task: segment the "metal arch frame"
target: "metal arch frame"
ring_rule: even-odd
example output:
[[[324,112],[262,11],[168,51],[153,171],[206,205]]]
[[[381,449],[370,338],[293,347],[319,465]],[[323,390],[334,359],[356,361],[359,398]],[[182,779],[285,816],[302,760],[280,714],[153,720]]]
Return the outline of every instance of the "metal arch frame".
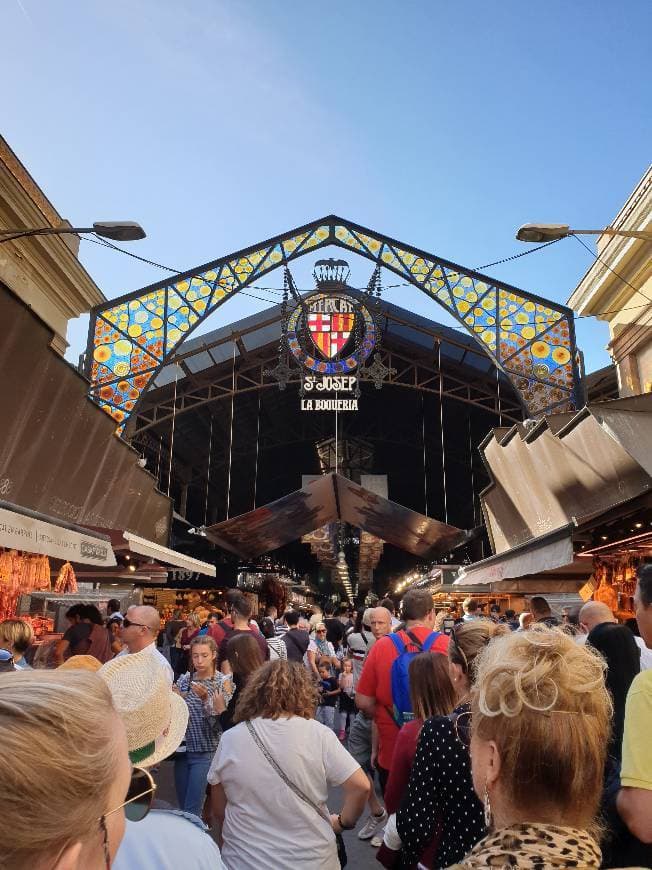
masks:
[[[581,407],[583,399],[580,355],[576,346],[573,313],[567,308],[373,231],[332,215],[97,306],[91,312],[85,371],[91,382],[90,396],[117,421],[121,433],[153,377],[169,361],[185,338],[230,297],[277,267],[331,244],[358,254],[390,270],[419,289],[442,306],[472,335],[501,371],[509,377],[528,417]]]
[[[233,390],[233,375],[231,371],[212,377],[192,376],[179,381],[175,398],[170,394],[145,407],[141,407],[134,417],[133,438],[183,415],[241,394],[278,388],[276,383],[265,378],[265,371],[278,357],[277,351],[272,348],[268,354],[252,354],[252,360],[235,370],[235,390]],[[385,384],[429,393],[476,407],[504,418],[512,424],[521,422],[520,407],[509,397],[501,397],[486,378],[479,378],[475,381],[460,377],[438,367],[412,358],[405,353],[394,349],[380,349],[382,362],[396,373],[388,376]],[[299,386],[301,380],[301,373],[298,368],[287,384]],[[371,383],[372,379],[362,373],[362,383]]]

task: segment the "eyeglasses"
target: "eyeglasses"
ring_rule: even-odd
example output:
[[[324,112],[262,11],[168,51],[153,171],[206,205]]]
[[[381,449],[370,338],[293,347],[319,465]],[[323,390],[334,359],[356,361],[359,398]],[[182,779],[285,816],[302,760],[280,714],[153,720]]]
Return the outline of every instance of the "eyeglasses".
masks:
[[[471,739],[471,711],[467,710],[458,714],[453,721],[454,721],[454,725],[455,735],[458,741],[467,749],[469,748]]]
[[[123,803],[104,814],[98,819],[103,838],[103,846],[106,870],[110,870],[111,863],[108,839],[108,830],[106,824],[106,817],[124,808],[125,816],[129,821],[138,822],[145,818],[150,811],[155,791],[157,787],[150,773],[143,768],[133,767],[132,775],[126,798]]]
[[[150,628],[143,624],[136,623],[132,621],[125,617],[122,622],[122,628],[128,628],[133,626],[137,627],[141,627]]]
[[[322,633],[326,633],[326,629],[320,629],[322,630],[317,629],[316,632],[318,634]]]

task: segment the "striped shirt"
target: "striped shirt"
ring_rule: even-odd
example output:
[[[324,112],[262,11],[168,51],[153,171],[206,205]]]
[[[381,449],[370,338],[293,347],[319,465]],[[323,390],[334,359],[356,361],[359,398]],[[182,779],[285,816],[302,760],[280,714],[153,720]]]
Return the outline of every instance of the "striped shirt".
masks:
[[[277,622],[275,626],[275,633],[276,637],[283,637],[287,633],[289,629],[288,625],[284,622]]]
[[[272,638],[267,638],[267,643],[270,650],[270,660],[282,659],[287,660],[287,649],[284,641],[282,637],[276,637]]]
[[[194,674],[192,681],[190,672],[180,676],[176,685],[182,693],[189,710],[189,719],[185,739],[187,752],[214,752],[218,746],[221,734],[218,716],[213,709],[213,698],[216,693],[222,691],[228,704],[232,693],[223,691],[225,677],[217,671],[214,677],[207,679],[200,679]],[[206,701],[202,701],[191,689],[191,681],[203,686],[209,691]]]

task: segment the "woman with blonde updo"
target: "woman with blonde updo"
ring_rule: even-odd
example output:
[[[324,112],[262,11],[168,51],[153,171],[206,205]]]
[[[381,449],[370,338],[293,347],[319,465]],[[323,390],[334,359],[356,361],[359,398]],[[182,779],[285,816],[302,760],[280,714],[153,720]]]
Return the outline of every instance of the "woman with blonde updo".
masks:
[[[26,671],[0,676],[0,778],[3,800],[0,815],[0,869],[16,870],[108,870],[123,838],[125,826],[125,804],[132,774],[124,725],[114,709],[108,687],[97,675],[81,671]]]
[[[510,631],[508,626],[479,618],[456,625],[451,634],[448,650],[449,673],[458,704],[450,715],[429,718],[422,727],[407,791],[396,817],[397,834],[402,842],[402,867],[413,867],[419,862],[429,868],[447,867],[461,858],[485,833],[482,805],[473,788],[468,747],[470,716],[470,691],[475,678],[475,660],[493,638]]]
[[[503,867],[600,868],[602,852],[592,832],[602,792],[604,766],[610,731],[612,706],[604,681],[605,664],[600,656],[562,632],[533,627],[529,632],[510,634],[491,643],[478,659],[472,697],[472,725],[471,754],[474,787],[483,804],[488,833],[455,868],[466,870],[488,866]]]

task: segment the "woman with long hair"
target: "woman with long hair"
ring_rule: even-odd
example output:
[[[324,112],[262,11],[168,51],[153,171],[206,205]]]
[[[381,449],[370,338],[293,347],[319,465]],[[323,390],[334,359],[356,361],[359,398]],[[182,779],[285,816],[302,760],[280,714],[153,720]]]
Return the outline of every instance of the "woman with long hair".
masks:
[[[439,653],[424,652],[415,656],[409,664],[410,698],[414,719],[406,723],[400,731],[396,742],[388,780],[384,795],[387,813],[391,814],[385,829],[384,844],[378,857],[385,866],[391,867],[396,866],[401,845],[396,830],[396,813],[406,792],[421,730],[425,721],[431,718],[448,716],[455,706],[456,696],[449,674],[448,657]],[[427,863],[433,856],[437,845],[436,837],[422,857],[423,863]]]
[[[97,675],[81,671],[47,671],[26,670],[0,676],[0,780],[2,784],[3,807],[0,816],[0,867],[21,870],[44,868],[51,870],[102,870],[110,868],[124,834],[126,804],[132,774],[124,725],[115,711],[108,688]]]
[[[179,807],[186,812],[201,815],[206,789],[206,777],[221,734],[218,716],[213,703],[215,695],[222,692],[230,694],[229,687],[225,686],[226,678],[216,669],[217,647],[213,639],[207,636],[197,636],[190,643],[191,670],[178,678],[175,689],[184,699],[189,709],[189,717],[185,740],[187,750],[175,756],[175,783]]]
[[[224,690],[215,695],[213,701],[214,708],[219,716],[219,720],[222,731],[226,731],[233,727],[236,705],[240,696],[252,674],[262,666],[264,662],[259,643],[250,631],[232,636],[226,644],[226,657],[231,670],[232,682],[227,676]]]
[[[611,726],[612,705],[604,680],[605,663],[590,647],[578,645],[564,632],[535,628],[525,633],[515,633],[497,639],[479,656],[475,683],[471,691],[471,730],[470,751],[475,791],[483,805],[487,834],[455,867],[464,870],[490,866],[517,868],[600,868],[601,854],[594,827],[601,797],[604,767]]]
[[[470,693],[475,677],[474,664],[476,658],[493,638],[510,631],[507,626],[485,619],[475,619],[459,624],[452,630],[448,651],[449,675],[455,691],[457,705],[449,715],[432,717],[426,720],[421,730],[407,790],[396,816],[397,832],[402,844],[402,860],[405,867],[414,866],[437,835],[436,848],[425,867],[445,868],[462,857],[485,833],[483,808],[473,789],[468,748],[457,735],[468,732],[470,712]]]
[[[209,773],[214,813],[220,823],[224,863],[239,870],[255,870],[269,866],[307,870],[340,870],[336,835],[354,827],[365,806],[369,790],[368,780],[358,764],[343,747],[334,732],[314,719],[317,692],[304,665],[278,660],[264,664],[249,679],[238,704],[234,727],[223,736]],[[331,814],[326,804],[329,787],[343,787],[343,803],[339,814]]]

